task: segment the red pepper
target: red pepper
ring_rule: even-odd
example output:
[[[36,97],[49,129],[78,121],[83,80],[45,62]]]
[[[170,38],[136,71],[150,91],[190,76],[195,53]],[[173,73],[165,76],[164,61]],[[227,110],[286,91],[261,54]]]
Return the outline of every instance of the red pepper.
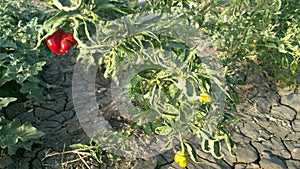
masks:
[[[51,50],[56,54],[64,54],[68,49],[72,47],[77,43],[72,34],[67,32],[67,33],[62,30],[63,29],[58,29],[54,34],[50,36],[46,39],[46,43],[50,50]]]

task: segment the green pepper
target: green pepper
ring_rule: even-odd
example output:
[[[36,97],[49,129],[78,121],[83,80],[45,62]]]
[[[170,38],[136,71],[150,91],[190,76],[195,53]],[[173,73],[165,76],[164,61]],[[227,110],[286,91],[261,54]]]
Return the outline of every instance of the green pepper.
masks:
[[[146,135],[148,135],[152,134],[152,133],[151,129],[149,125],[145,125],[145,124],[141,126],[142,130],[144,131]]]

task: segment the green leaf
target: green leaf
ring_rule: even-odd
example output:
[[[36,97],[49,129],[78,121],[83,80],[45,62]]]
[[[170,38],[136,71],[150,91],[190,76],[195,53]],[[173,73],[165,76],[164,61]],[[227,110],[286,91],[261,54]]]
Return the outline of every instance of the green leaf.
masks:
[[[54,0],[52,1],[53,5],[54,5],[60,10],[66,11],[67,12],[74,11],[80,8],[83,3],[83,0],[64,0],[63,3],[63,4],[58,0]],[[67,6],[64,5],[69,5]]]
[[[137,127],[137,122],[133,121],[135,122],[131,122],[131,127],[132,129],[136,129]]]
[[[221,151],[221,145],[220,141],[211,141],[208,143],[214,145],[212,146],[211,147],[211,152],[214,157],[218,159],[220,159],[224,157],[224,155]]]
[[[155,133],[159,135],[167,135],[172,132],[172,127],[168,126],[159,126],[161,127],[156,127],[155,129]]]
[[[58,28],[66,22],[68,17],[66,13],[62,12],[57,13],[57,14],[46,21],[44,22],[43,26],[39,29],[38,36],[38,41],[34,49],[32,50],[37,50],[41,45],[44,40],[55,32],[56,32]],[[45,36],[44,33],[44,32],[46,32]]]
[[[79,144],[74,144],[70,145],[70,148],[75,149],[89,149],[90,147],[90,146],[83,144],[77,143]]]
[[[98,54],[98,50],[87,50],[81,49],[79,53],[77,58],[77,62],[79,62],[83,64],[84,71],[85,70],[86,70],[91,66],[95,66],[97,62],[98,61],[94,59],[98,57],[103,57],[99,52]]]
[[[155,132],[155,131],[157,127],[161,127],[162,125],[161,121],[157,120],[153,120],[155,121],[150,122],[150,126],[152,131]]]
[[[211,151],[209,145],[209,141],[205,139],[202,139],[201,143],[201,147],[204,152],[209,153]]]
[[[17,45],[13,40],[7,39],[5,41],[1,42],[1,47],[4,48],[12,48],[16,49],[17,47]]]
[[[111,153],[107,153],[106,155],[110,161],[119,161],[122,159],[120,157]]]
[[[145,70],[150,69],[154,69],[154,70],[163,68],[158,65],[155,65],[151,64],[153,65],[144,64],[140,64],[138,65],[134,65],[132,70],[126,75],[125,79],[123,79],[122,84],[122,86],[125,86],[130,83],[132,79],[140,73],[144,71]]]
[[[277,47],[275,43],[267,43],[266,46],[267,48],[276,49]]]
[[[179,110],[175,107],[172,105],[168,103],[165,103],[164,106],[165,113],[169,115],[173,115],[178,116],[179,114]]]
[[[20,148],[24,148],[27,150],[31,150],[31,147],[33,143],[33,139],[36,139],[41,137],[45,134],[44,133],[39,131],[28,122],[21,124],[19,120],[18,119],[14,119],[14,120],[5,125],[1,126],[0,127],[0,146],[9,148],[8,149],[8,151],[9,155],[13,155],[15,154],[17,149]]]
[[[43,93],[42,95],[43,89],[41,87],[40,88],[36,82],[29,81],[23,84],[22,85],[22,86],[20,90],[21,93],[27,94],[26,98],[27,97],[29,99],[34,99],[40,102],[43,102],[44,100]]]
[[[192,121],[190,120],[193,120],[195,114],[194,112],[195,110],[186,102],[184,102],[180,107],[180,121],[181,121],[188,124],[190,122]]]
[[[288,60],[286,56],[283,56],[281,62],[282,66],[286,68],[288,68],[289,61]]]
[[[149,125],[148,125],[145,124],[141,126],[142,130],[146,133],[145,134],[149,135],[153,134],[152,133],[151,129]]]
[[[296,71],[298,66],[298,62],[295,60],[294,59],[290,65],[290,69],[293,75]]]
[[[4,107],[5,107],[11,102],[13,102],[17,100],[17,98],[11,97],[6,97],[4,98],[0,97],[0,110]]]
[[[153,90],[151,92],[150,99],[150,103],[153,109],[155,109],[158,113],[163,114],[169,113],[165,111],[165,106],[164,108],[167,99],[163,91],[162,92],[162,88],[160,86],[157,90],[156,87],[153,87]],[[173,113],[169,114],[175,116],[175,114],[171,114]]]
[[[128,111],[132,114],[133,114],[132,120],[137,122],[146,120],[151,122],[152,121],[156,120],[157,116],[159,115],[157,111],[151,108],[151,109],[144,111],[133,108],[132,108]]]
[[[198,161],[197,156],[197,154],[193,146],[191,146],[193,145],[185,141],[184,144],[187,149],[187,151],[190,157],[193,161],[193,162],[198,163],[200,163],[200,161]]]
[[[196,96],[197,95],[196,88],[194,82],[191,78],[190,78],[186,80],[186,86],[187,96],[189,97]]]
[[[280,44],[278,47],[278,51],[281,53],[287,53],[286,48],[285,50],[285,45],[284,44]]]
[[[98,161],[96,162],[103,163],[102,157],[102,153],[101,149],[97,148],[99,149],[91,150],[90,149],[90,153],[93,158],[97,160]]]
[[[277,6],[277,11],[281,11],[280,10],[282,6],[282,0],[275,0],[276,8]]]
[[[232,152],[232,150],[235,146],[235,144],[232,140],[229,135],[225,135],[224,139],[227,146],[227,148],[231,156],[235,157],[236,155],[235,156]]]

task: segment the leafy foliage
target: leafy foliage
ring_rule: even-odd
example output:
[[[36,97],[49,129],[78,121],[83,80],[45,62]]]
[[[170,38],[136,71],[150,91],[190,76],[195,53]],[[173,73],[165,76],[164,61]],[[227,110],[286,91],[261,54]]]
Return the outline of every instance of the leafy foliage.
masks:
[[[35,99],[41,101],[43,100],[42,93],[41,82],[37,74],[42,70],[42,67],[46,62],[40,57],[47,54],[51,56],[43,47],[38,50],[33,50],[37,39],[37,31],[40,27],[39,23],[45,16],[42,11],[38,11],[36,8],[27,6],[25,3],[2,0],[0,10],[1,17],[0,26],[1,31],[0,36],[0,97],[11,97],[8,101],[13,101],[17,100],[12,98],[22,98],[20,93],[24,94],[29,99]],[[1,102],[1,107],[3,106],[2,103],[6,104],[6,102]]]
[[[88,145],[77,143],[79,144],[74,144],[70,146],[73,149],[75,149],[80,152],[87,152],[91,155],[90,156],[97,160],[97,162],[102,163],[103,163],[103,157],[105,156],[111,161],[119,161],[120,159],[121,158],[109,152],[107,152],[102,148],[101,144],[95,144],[92,142],[91,141],[89,145]]]
[[[200,12],[195,10],[194,20],[196,20],[202,28],[216,40],[219,51],[224,52],[222,56],[226,65],[230,66],[233,71],[237,65],[247,62],[257,66],[263,71],[267,72],[271,81],[275,82],[280,81],[288,85],[298,85],[299,68],[298,64],[300,55],[299,44],[300,36],[299,21],[300,9],[299,11],[300,2],[296,0],[290,0],[284,1],[280,0],[260,1],[256,1],[246,0],[241,2],[232,0],[226,1],[208,1],[211,3],[202,3],[204,6]]]
[[[34,141],[34,139],[38,139],[44,135],[44,133],[39,131],[29,123],[27,122],[23,124],[22,125],[18,119],[14,119],[13,121],[9,121],[4,118],[5,117],[0,117],[0,143],[1,149],[3,149],[7,148],[9,156],[10,155],[14,155],[19,148],[23,148],[30,151],[34,143],[41,143],[37,141]]]
[[[41,56],[46,55],[51,56],[51,53],[45,51],[45,46],[42,46],[37,50],[33,50],[37,40],[37,31],[40,26],[40,22],[48,15],[44,15],[44,11],[40,11],[24,1],[17,1],[1,0],[0,13],[0,30],[1,28],[0,37],[0,111],[10,103],[15,101],[18,99],[34,99],[38,101],[43,101],[42,90],[42,85],[39,74],[46,62],[44,60]],[[33,143],[40,143],[33,140],[39,138],[44,134],[35,128],[28,122],[21,124],[19,119],[14,119],[11,121],[7,120],[3,117],[0,117],[0,148],[2,153],[6,152],[10,155],[14,155],[19,148],[23,148],[27,150],[31,150]]]

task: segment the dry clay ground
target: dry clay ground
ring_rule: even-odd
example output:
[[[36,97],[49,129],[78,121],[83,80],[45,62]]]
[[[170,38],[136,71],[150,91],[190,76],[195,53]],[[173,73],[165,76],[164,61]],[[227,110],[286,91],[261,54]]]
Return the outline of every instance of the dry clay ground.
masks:
[[[22,122],[29,121],[38,129],[46,133],[41,139],[43,145],[34,146],[32,153],[20,150],[12,159],[8,158],[0,160],[0,168],[17,169],[30,169],[89,168],[107,168],[126,169],[159,168],[163,169],[174,168],[179,168],[177,164],[173,161],[174,151],[172,150],[147,159],[133,159],[123,158],[122,161],[113,163],[107,160],[103,163],[99,164],[91,158],[80,159],[78,155],[74,153],[66,153],[62,155],[61,153],[70,150],[69,145],[77,143],[88,143],[89,139],[79,122],[74,108],[72,94],[72,80],[75,62],[73,56],[64,56],[51,61],[43,68],[42,77],[49,87],[45,89],[46,103],[40,103],[30,102],[12,104],[4,111],[4,115],[10,119],[19,118]],[[231,157],[224,147],[225,158],[220,160],[214,159],[211,155],[204,153],[199,149],[198,153],[201,163],[196,164],[189,161],[187,169],[228,168],[249,168],[280,169],[284,168],[295,169],[300,167],[300,94],[298,90],[292,89],[272,89],[269,85],[264,82],[264,77],[259,72],[252,70],[244,75],[244,79],[249,85],[240,90],[240,95],[242,103],[238,106],[240,113],[236,114],[241,120],[231,128],[232,139],[236,142],[236,147],[233,151],[238,155],[235,157]],[[102,109],[110,116],[117,116],[113,112],[106,108],[112,101],[109,80],[99,77],[96,83],[95,91],[97,98],[97,102]],[[58,153],[50,157],[48,154]]]

